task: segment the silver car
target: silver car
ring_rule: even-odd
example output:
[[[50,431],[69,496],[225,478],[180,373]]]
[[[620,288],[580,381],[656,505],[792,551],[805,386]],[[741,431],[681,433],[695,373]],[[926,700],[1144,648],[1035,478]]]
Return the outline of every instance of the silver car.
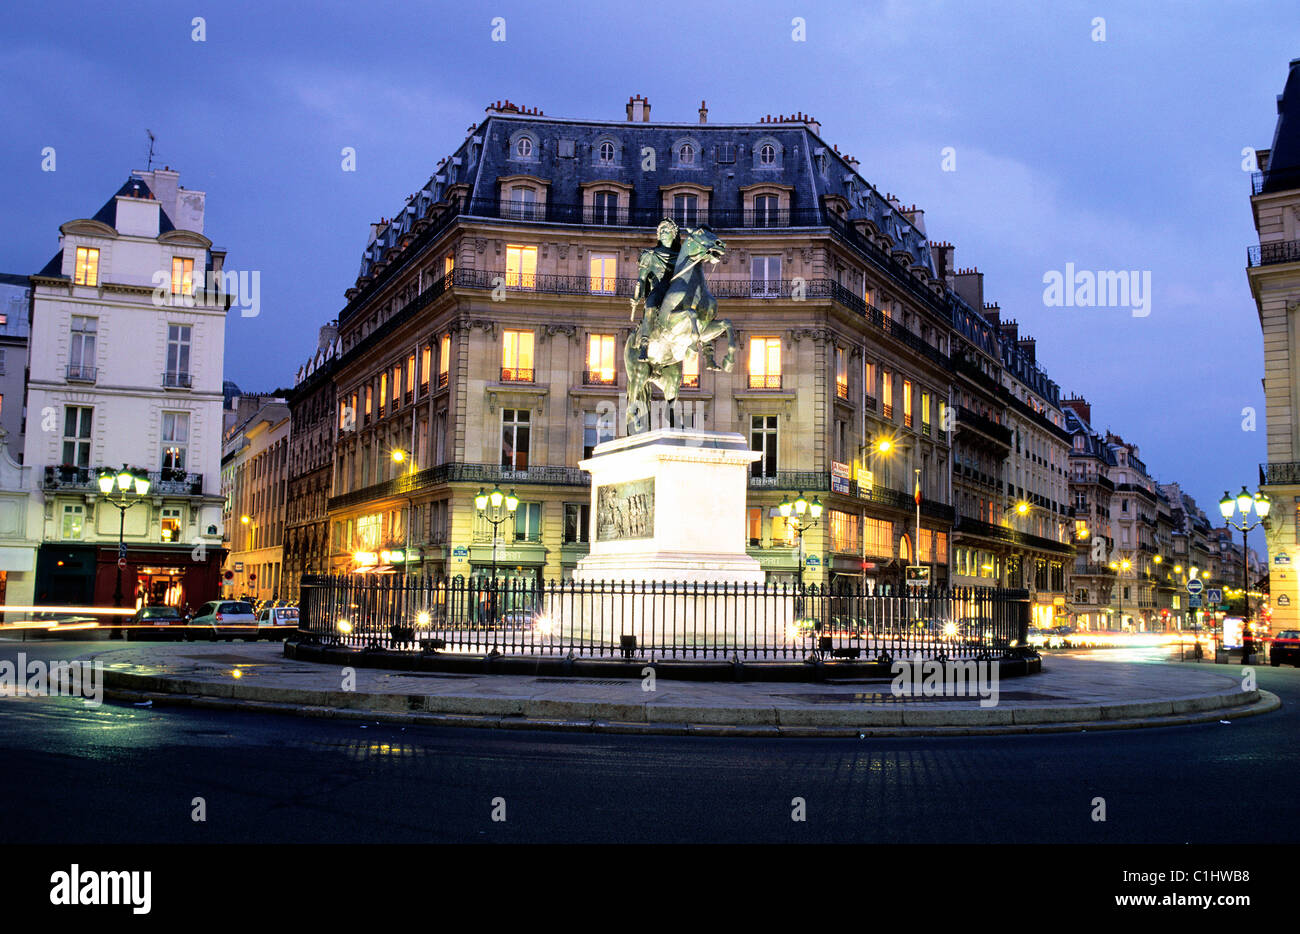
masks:
[[[220,600],[206,602],[191,617],[186,632],[186,638],[231,639],[238,638],[257,639],[257,624],[253,608],[249,603],[241,601]]]

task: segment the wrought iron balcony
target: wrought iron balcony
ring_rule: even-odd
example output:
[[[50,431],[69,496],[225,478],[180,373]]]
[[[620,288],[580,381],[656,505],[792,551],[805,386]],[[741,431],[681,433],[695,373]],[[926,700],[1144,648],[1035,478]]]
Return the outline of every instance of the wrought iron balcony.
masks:
[[[583,371],[583,384],[589,386],[614,386],[618,383],[614,369],[607,369],[609,370]]]
[[[1270,242],[1248,247],[1248,266],[1252,267],[1300,261],[1300,240]]]
[[[1292,168],[1285,168],[1264,172],[1254,172],[1251,176],[1252,195],[1300,189],[1300,169]]]
[[[437,381],[437,385],[439,389],[447,387],[449,383],[449,372],[443,371],[438,373]]]
[[[116,472],[114,468],[99,467],[95,468],[46,465],[44,472],[42,488],[47,491],[70,491],[90,493],[99,493],[98,478],[106,469]],[[203,491],[203,475],[170,468],[147,472],[150,482],[150,495],[201,495]]]
[[[172,389],[177,388],[188,389],[192,387],[192,375],[187,372],[179,372],[167,371],[162,374],[162,384],[164,388]]]
[[[962,405],[958,405],[958,425],[971,428],[993,439],[1004,446],[1010,447],[1012,440],[1011,430],[991,420]]]
[[[752,389],[771,390],[779,390],[782,386],[782,378],[780,374],[755,374],[751,373],[748,377],[748,388]]]
[[[534,370],[530,368],[517,368],[503,367],[501,370],[501,382],[515,382],[530,383],[534,382]]]
[[[1260,485],[1281,485],[1300,484],[1300,462],[1274,462],[1260,465]]]
[[[576,467],[533,466],[519,469],[490,464],[461,464],[453,463],[430,468],[332,497],[328,500],[328,509],[333,510],[394,496],[402,496],[448,483],[465,482],[480,484],[501,484],[569,486],[590,486],[590,475]]]
[[[849,387],[847,382],[842,382],[836,381],[836,395],[838,399],[848,400],[849,396]]]
[[[864,395],[864,405],[867,411],[876,411],[879,402],[875,396],[867,394],[868,395]]]
[[[92,366],[69,364],[66,369],[66,380],[70,382],[81,382],[94,383],[97,378],[97,368]]]

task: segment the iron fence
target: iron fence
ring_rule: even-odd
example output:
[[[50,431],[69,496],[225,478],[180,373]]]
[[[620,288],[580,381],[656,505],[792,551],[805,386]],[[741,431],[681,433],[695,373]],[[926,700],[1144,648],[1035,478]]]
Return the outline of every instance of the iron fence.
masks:
[[[924,657],[977,659],[1016,656],[1026,649],[1030,614],[1028,591],[985,588],[921,588],[906,592],[837,585],[716,584],[695,582],[547,581],[480,577],[441,579],[395,575],[304,576],[301,586],[299,638],[327,644],[417,652],[656,659],[806,660],[809,656],[871,660]]]

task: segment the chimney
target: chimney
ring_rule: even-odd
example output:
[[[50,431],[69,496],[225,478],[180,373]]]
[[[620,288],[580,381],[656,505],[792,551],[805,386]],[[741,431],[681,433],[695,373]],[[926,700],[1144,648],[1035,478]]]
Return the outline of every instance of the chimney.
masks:
[[[955,270],[953,265],[954,261],[955,247],[949,242],[935,242],[931,241],[929,245],[936,270],[938,278],[942,280],[951,288],[955,288]]]
[[[1030,337],[1025,337],[1017,341],[1017,345],[1021,351],[1025,354],[1031,363],[1036,362],[1035,357],[1035,352],[1036,340]]]
[[[650,105],[649,100],[638,94],[630,98],[626,106],[627,120],[633,122],[648,122],[650,114]]]
[[[338,334],[337,321],[331,321],[320,327],[318,334],[318,350],[327,350],[332,345]]]
[[[1081,420],[1090,425],[1091,423],[1091,406],[1083,397],[1077,396],[1063,400],[1062,406],[1073,410]]]
[[[983,307],[983,313],[986,320],[995,328],[1000,328],[1000,306],[996,303],[986,303]]]
[[[1015,342],[1018,340],[1018,322],[1014,319],[1002,322],[999,326],[999,333],[1002,338]]]
[[[901,215],[920,231],[919,232],[924,236],[926,232],[924,222],[924,211],[913,205],[909,208],[904,208],[900,210]]]
[[[984,305],[983,298],[983,275],[976,268],[958,269],[954,289],[961,298],[974,309],[982,309]]]
[[[699,124],[706,124],[708,113],[706,101],[702,100],[698,113],[699,115]]]

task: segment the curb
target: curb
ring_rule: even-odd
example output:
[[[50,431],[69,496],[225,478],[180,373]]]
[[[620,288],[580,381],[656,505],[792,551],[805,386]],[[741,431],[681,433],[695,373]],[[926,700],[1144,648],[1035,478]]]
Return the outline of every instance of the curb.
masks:
[[[105,696],[117,700],[199,707],[285,713],[300,716],[441,726],[658,735],[852,737],[856,736],[989,735],[1124,729],[1192,724],[1268,713],[1281,707],[1281,700],[1267,691],[1238,692],[1181,699],[1081,707],[1031,708],[881,709],[860,704],[815,709],[760,706],[737,708],[537,700],[529,698],[367,694],[355,692],[311,691],[220,683],[105,671]]]

